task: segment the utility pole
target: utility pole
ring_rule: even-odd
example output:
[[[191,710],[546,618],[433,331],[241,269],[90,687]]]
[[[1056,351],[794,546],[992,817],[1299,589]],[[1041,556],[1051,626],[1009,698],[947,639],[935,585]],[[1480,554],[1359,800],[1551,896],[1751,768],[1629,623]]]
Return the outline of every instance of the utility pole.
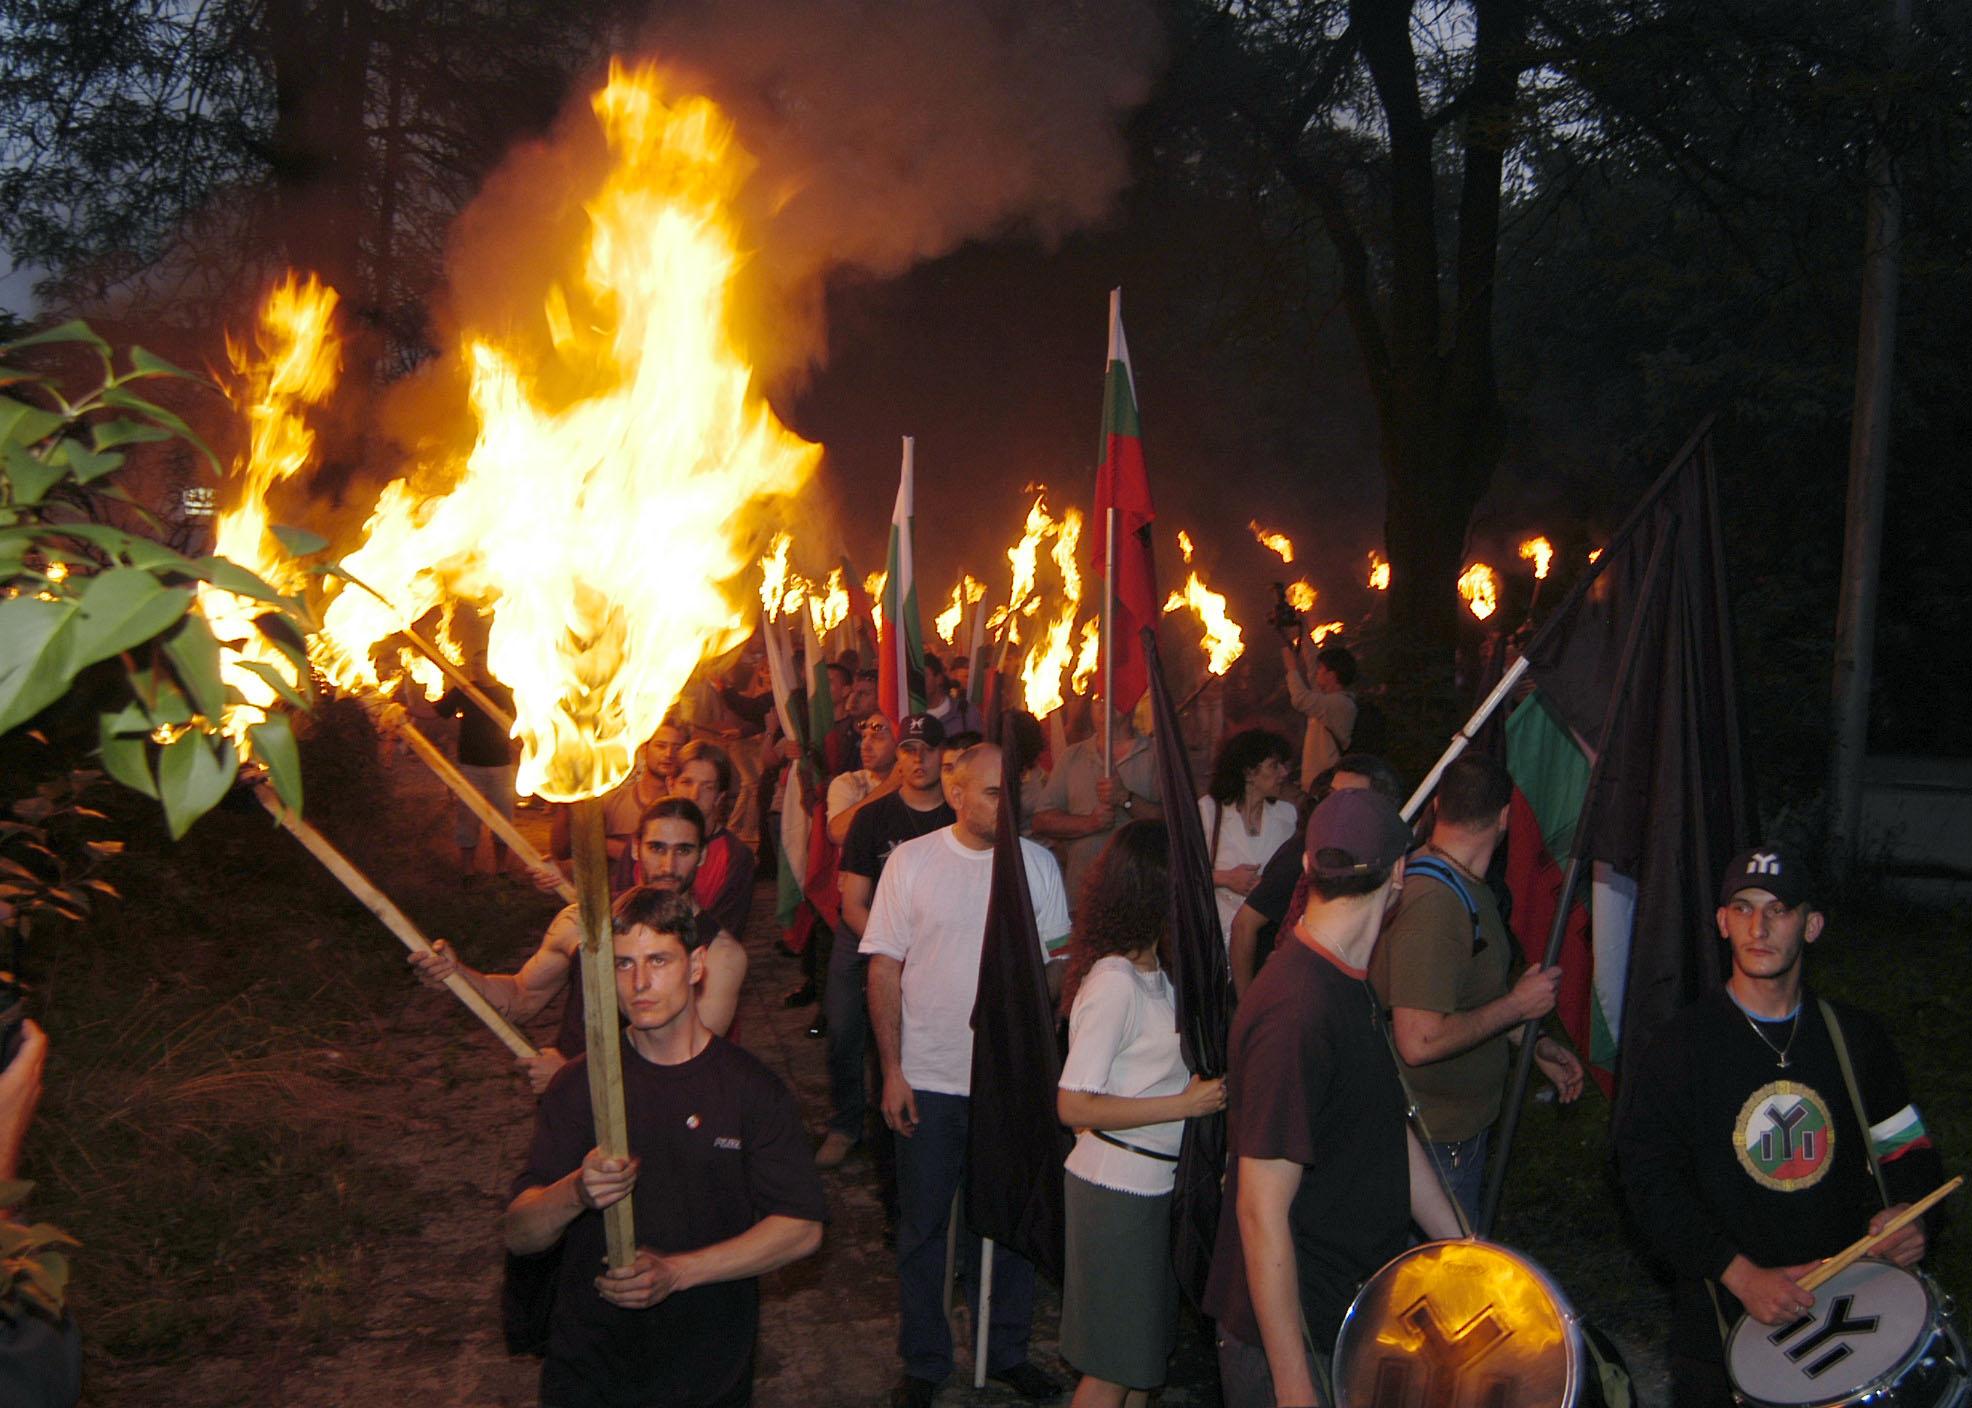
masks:
[[[1898,317],[1901,203],[1895,166],[1886,135],[1890,106],[1886,98],[1878,104],[1878,127],[1870,153],[1855,400],[1851,437],[1842,576],[1833,668],[1833,718],[1829,797],[1829,860],[1838,871],[1854,863],[1860,838],[1862,775],[1866,754],[1881,555],[1882,523],[1892,405],[1895,336]],[[1886,0],[1892,67],[1898,60],[1911,23],[1911,0]]]

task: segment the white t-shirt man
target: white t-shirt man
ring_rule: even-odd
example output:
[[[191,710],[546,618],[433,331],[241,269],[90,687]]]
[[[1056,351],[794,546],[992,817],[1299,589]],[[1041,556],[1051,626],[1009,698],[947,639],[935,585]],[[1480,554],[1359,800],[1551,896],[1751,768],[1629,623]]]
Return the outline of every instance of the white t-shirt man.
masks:
[[[901,962],[901,1067],[912,1090],[969,1096],[972,1061],[972,1020],[989,904],[994,850],[964,847],[951,826],[901,844],[891,852],[878,881],[859,951]],[[1065,944],[1071,924],[1059,867],[1045,848],[1022,837],[1020,843],[1044,957],[1054,956]]]

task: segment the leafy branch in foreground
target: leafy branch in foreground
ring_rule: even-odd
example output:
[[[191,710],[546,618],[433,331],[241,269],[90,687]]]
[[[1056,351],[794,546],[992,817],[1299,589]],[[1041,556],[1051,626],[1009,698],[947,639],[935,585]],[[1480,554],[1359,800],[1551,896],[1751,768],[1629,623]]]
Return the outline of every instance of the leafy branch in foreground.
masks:
[[[246,700],[222,678],[222,644],[197,602],[201,583],[256,604],[252,627],[293,672],[242,661],[294,708],[312,704],[303,607],[252,572],[218,555],[190,558],[153,537],[108,523],[100,509],[112,501],[151,529],[159,525],[110,479],[134,446],[175,439],[191,446],[218,471],[218,460],[181,418],[135,389],[148,380],[203,381],[140,347],[130,348],[121,371],[108,344],[83,323],[71,322],[0,347],[0,696],[0,735],[21,726],[70,693],[81,674],[109,660],[119,661],[125,688],[95,712],[101,762],[110,778],[159,801],[174,839],[216,804],[232,784],[242,758],[224,722]],[[287,807],[301,807],[301,780],[295,739],[285,714],[269,711],[241,731]],[[72,400],[53,379],[9,365],[20,350],[60,343],[93,353],[101,368],[99,383]]]

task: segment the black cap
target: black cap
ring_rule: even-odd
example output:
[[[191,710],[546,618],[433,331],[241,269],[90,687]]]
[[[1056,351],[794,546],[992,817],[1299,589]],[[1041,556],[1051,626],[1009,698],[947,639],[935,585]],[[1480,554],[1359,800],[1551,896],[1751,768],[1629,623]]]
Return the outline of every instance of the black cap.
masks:
[[[1411,847],[1411,833],[1393,802],[1371,789],[1349,789],[1329,794],[1312,812],[1307,826],[1304,851],[1308,872],[1322,879],[1335,880],[1389,869]]]
[[[1741,891],[1751,889],[1765,890],[1790,908],[1809,902],[1813,893],[1812,879],[1807,866],[1791,848],[1763,843],[1734,858],[1725,869],[1720,890],[1720,905],[1728,904]]]
[[[909,742],[919,742],[930,748],[940,748],[947,740],[942,722],[930,714],[913,714],[904,719],[898,740],[900,745]]]

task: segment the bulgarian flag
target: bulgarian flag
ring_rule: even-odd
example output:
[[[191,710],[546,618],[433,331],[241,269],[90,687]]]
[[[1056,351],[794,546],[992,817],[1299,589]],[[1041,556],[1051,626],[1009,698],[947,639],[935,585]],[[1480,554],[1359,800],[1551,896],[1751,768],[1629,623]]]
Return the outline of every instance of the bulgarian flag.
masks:
[[[1108,517],[1114,510],[1117,531],[1113,581],[1106,583],[1102,646],[1106,679],[1115,693],[1108,706],[1124,714],[1134,708],[1148,686],[1147,669],[1139,632],[1157,623],[1157,600],[1149,530],[1155,516],[1148,484],[1133,375],[1120,313],[1121,288],[1111,291],[1107,366],[1101,443],[1090,545],[1093,575],[1106,574]]]
[[[827,668],[830,660],[818,633],[812,610],[803,611],[809,716],[807,740],[810,753],[819,759],[824,740],[835,722]]]
[[[913,530],[914,504],[914,438],[906,436],[902,441],[900,480],[890,527],[885,581],[883,585],[878,669],[879,675],[878,700],[879,708],[898,730],[906,716],[924,711],[923,650],[920,617],[914,579]]]
[[[1565,859],[1570,853],[1590,773],[1590,758],[1538,693],[1529,695],[1512,713],[1505,724],[1506,763],[1513,780],[1506,877],[1513,896],[1513,919],[1528,963],[1541,964],[1563,884]],[[1628,955],[1628,926],[1605,925],[1605,949],[1598,951],[1590,921],[1595,899],[1588,888],[1579,888],[1564,936],[1560,962],[1563,972],[1556,1014],[1606,1096],[1612,1093]]]

